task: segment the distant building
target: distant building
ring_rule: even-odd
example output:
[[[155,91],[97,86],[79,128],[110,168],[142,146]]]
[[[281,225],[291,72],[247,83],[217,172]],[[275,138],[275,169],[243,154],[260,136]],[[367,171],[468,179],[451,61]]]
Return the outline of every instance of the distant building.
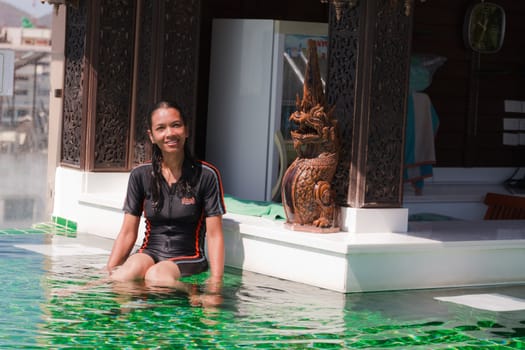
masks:
[[[51,46],[51,29],[43,28],[33,28],[11,27],[0,28],[0,48],[12,48],[16,50],[28,51],[41,51],[50,52]]]
[[[10,97],[3,97],[0,101],[0,123],[4,126],[15,126],[22,120],[32,120],[39,131],[43,132],[46,128],[49,99],[49,84],[51,40],[51,30],[38,28],[5,27],[0,29],[0,49],[9,49],[15,52],[14,94]]]

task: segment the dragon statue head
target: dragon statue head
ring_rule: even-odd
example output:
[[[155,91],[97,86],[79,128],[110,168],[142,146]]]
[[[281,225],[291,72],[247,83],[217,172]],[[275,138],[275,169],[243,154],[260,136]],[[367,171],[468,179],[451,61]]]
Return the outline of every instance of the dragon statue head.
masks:
[[[333,109],[326,111],[326,102],[319,68],[317,52],[317,46],[315,40],[308,40],[308,55],[309,61],[306,69],[303,87],[303,98],[296,97],[296,110],[288,119],[295,125],[295,129],[291,131],[291,135],[298,157],[307,158],[311,158],[319,156],[322,152],[333,152],[337,151],[336,121],[332,116]]]

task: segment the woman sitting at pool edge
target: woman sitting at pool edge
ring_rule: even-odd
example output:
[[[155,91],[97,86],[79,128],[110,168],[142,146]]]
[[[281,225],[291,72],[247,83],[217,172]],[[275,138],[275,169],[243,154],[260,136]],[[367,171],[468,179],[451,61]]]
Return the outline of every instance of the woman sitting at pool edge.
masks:
[[[220,288],[224,271],[224,241],[222,225],[222,216],[225,212],[222,184],[219,173],[216,168],[207,163],[195,160],[190,154],[186,142],[189,134],[186,122],[180,108],[170,102],[161,102],[156,105],[148,119],[148,135],[153,145],[152,162],[137,166],[131,171],[124,206],[124,219],[119,233],[115,241],[106,267],[112,280],[121,281],[144,280],[146,285],[168,287],[180,287],[179,278],[203,272],[210,269],[210,277],[207,282],[207,287],[213,289]],[[142,213],[146,220],[146,231],[142,246],[134,253],[130,254],[137,239],[140,220]],[[208,256],[204,255],[205,239],[207,243]]]

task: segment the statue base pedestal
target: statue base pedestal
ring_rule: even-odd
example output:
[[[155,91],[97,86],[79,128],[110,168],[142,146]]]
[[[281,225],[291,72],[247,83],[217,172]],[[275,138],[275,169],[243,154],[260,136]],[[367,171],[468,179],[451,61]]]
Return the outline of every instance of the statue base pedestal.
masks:
[[[284,226],[287,229],[294,231],[301,231],[315,233],[332,233],[339,232],[341,231],[340,227],[335,227],[323,228],[310,225],[303,225],[291,223],[285,223]]]
[[[367,233],[388,232],[405,233],[408,229],[408,208],[359,208],[341,207],[341,230],[353,233]]]

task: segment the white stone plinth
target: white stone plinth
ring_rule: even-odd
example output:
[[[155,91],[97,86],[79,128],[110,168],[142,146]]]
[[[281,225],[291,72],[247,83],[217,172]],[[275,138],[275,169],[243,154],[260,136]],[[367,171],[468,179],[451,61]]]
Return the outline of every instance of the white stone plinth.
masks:
[[[341,210],[341,227],[342,231],[346,231],[352,233],[376,233],[395,232],[400,233],[407,232],[408,214],[408,209],[404,208],[355,208],[343,207]]]

